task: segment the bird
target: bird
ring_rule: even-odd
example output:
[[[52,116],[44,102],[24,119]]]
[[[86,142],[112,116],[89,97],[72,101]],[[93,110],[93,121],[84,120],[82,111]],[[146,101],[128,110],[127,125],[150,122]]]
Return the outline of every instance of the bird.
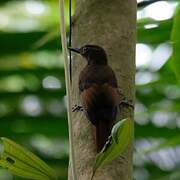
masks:
[[[69,50],[79,54],[85,59],[87,63],[80,73],[79,78],[79,89],[80,101],[82,105],[82,108],[87,118],[95,127],[95,133],[96,149],[99,153],[103,148],[108,140],[109,135],[110,136],[113,125],[115,122],[117,114],[118,102],[118,85],[116,77],[114,72],[108,64],[107,54],[103,48],[97,45],[85,45],[80,48],[75,48],[69,47]]]

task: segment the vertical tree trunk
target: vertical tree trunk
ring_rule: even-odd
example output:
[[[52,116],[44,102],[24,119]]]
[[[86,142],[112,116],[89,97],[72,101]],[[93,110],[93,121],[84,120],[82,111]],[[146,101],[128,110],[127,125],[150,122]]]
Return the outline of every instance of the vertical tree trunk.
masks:
[[[73,21],[73,47],[80,47],[86,44],[94,44],[102,46],[106,50],[108,57],[108,62],[115,72],[118,80],[119,89],[127,99],[134,100],[135,84],[134,80],[135,72],[135,63],[134,59],[135,51],[136,21],[136,0],[75,0],[75,15]],[[89,180],[92,174],[92,166],[95,159],[95,147],[92,134],[92,126],[82,112],[73,112],[73,119],[74,143],[75,151],[76,165],[78,180]],[[118,158],[111,163],[99,169],[95,175],[94,180],[132,180],[132,147],[133,139],[123,156],[126,158]],[[78,86],[78,80],[79,74],[85,64],[85,63],[79,55],[74,55],[72,67],[72,77],[73,105],[77,104],[80,105]],[[120,109],[119,116],[120,118],[133,117],[133,110],[127,106]],[[70,172],[69,174],[69,180],[72,180]]]

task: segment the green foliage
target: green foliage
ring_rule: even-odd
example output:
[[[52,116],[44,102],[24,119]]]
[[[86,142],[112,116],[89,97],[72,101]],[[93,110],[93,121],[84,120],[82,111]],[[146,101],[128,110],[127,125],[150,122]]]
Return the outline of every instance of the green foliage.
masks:
[[[31,152],[7,138],[1,138],[2,141],[4,146],[4,149],[0,159],[0,166],[1,166],[8,169],[11,173],[28,179],[47,180],[56,180],[57,178],[55,172],[43,161]]]
[[[176,74],[177,79],[179,82],[180,84],[180,5],[179,5],[175,14],[174,19],[172,31],[171,38],[173,49],[172,62],[175,74]]]
[[[176,136],[172,138],[170,138],[164,142],[154,146],[148,149],[141,153],[145,153],[146,154],[154,152],[160,150],[164,148],[166,148],[170,147],[168,148],[173,147],[179,145],[180,145],[180,136]]]
[[[128,118],[126,119],[124,119],[115,124],[112,130],[111,135],[109,138],[109,140],[106,144],[105,146],[100,153],[97,154],[93,168],[93,174],[92,178],[99,167],[103,166],[109,163],[113,160],[122,155],[122,154],[126,148],[133,136],[133,123],[132,119]]]

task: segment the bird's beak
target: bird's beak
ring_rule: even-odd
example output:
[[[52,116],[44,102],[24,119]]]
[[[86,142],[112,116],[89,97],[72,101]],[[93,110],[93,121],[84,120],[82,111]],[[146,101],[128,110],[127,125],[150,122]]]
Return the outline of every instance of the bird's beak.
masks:
[[[74,48],[68,47],[69,50],[80,54],[80,49],[76,48]]]

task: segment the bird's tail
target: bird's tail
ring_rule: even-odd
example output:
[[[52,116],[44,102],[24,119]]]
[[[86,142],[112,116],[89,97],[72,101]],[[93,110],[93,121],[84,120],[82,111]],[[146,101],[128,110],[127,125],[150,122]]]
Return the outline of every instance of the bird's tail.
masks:
[[[110,136],[112,127],[112,121],[103,121],[101,120],[96,122],[99,122],[96,125],[96,138],[97,152],[100,152],[104,146],[106,142],[107,141],[109,136]]]

